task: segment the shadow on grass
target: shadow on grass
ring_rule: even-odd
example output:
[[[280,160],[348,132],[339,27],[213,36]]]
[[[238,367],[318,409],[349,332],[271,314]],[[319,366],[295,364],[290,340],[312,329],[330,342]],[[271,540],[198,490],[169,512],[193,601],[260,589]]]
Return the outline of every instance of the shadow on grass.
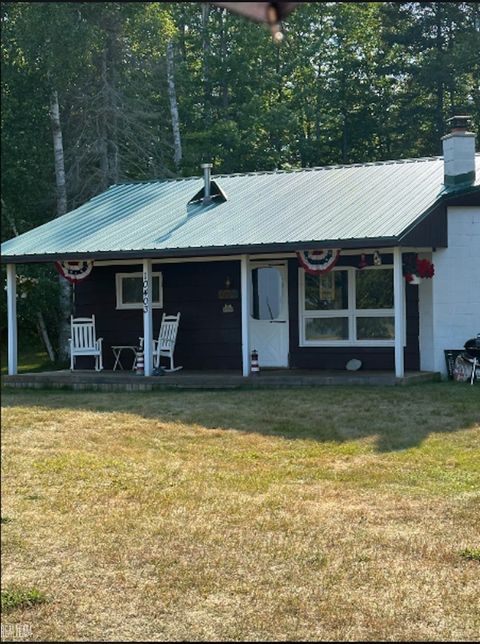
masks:
[[[103,413],[123,413],[158,422],[190,424],[207,429],[233,430],[278,437],[288,440],[308,440],[337,444],[373,437],[376,451],[389,452],[418,446],[431,434],[461,431],[480,424],[480,389],[460,383],[445,382],[419,385],[412,387],[334,387],[294,389],[214,391],[100,392],[46,391],[3,391],[3,406],[26,406],[54,410],[65,409]]]

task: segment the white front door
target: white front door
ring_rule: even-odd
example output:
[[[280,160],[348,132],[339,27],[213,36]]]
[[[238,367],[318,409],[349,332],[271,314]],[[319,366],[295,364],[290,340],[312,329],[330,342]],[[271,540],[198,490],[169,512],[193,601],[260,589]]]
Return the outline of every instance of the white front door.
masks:
[[[260,368],[265,367],[288,367],[289,337],[288,312],[288,274],[286,261],[274,261],[270,262],[252,262],[250,266],[251,291],[250,314],[250,351],[257,349]]]

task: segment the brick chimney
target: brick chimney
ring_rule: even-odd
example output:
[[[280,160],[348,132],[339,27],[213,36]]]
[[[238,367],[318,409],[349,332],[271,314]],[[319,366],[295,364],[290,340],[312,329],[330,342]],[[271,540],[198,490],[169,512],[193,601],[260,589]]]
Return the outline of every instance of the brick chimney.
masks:
[[[444,160],[444,183],[446,187],[452,187],[471,184],[475,181],[475,133],[467,131],[468,125],[470,120],[470,116],[455,116],[446,121],[451,124],[452,132],[442,137]]]

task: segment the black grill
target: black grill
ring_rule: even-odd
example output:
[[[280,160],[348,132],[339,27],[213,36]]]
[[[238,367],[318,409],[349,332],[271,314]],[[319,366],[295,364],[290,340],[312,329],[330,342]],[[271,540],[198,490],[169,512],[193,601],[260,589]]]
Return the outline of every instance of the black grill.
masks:
[[[470,339],[464,344],[465,352],[466,356],[471,359],[475,359],[480,360],[480,334],[475,338]]]

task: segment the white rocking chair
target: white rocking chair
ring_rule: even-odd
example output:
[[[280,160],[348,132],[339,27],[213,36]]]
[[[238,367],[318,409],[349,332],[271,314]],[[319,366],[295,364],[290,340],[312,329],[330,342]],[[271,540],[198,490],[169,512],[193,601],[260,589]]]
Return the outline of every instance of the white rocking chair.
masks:
[[[70,368],[73,372],[75,364],[75,358],[78,356],[86,356],[90,355],[95,357],[95,370],[99,371],[103,369],[102,349],[102,344],[103,338],[96,338],[95,325],[95,317],[93,314],[91,318],[74,318],[71,315],[71,338],[69,338],[71,363]]]
[[[171,372],[179,370],[183,368],[182,366],[174,367],[174,360],[173,356],[175,347],[180,318],[180,312],[175,315],[168,316],[163,312],[158,340],[153,340],[153,354],[154,366],[157,370],[160,366],[160,357],[162,356],[170,358],[170,368],[164,371]],[[140,351],[144,351],[144,337],[139,338],[140,344]]]

